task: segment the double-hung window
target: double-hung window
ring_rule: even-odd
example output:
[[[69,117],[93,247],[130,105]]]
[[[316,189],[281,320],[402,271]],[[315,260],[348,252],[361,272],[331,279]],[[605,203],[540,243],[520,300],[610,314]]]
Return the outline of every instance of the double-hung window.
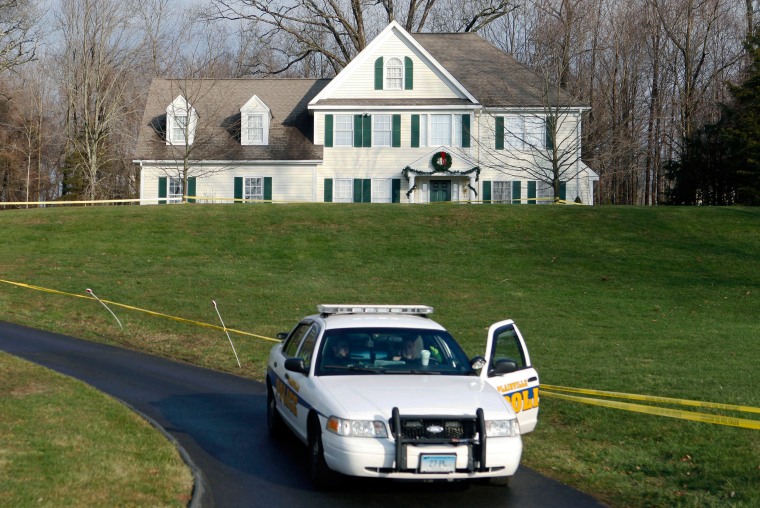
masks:
[[[263,144],[264,140],[264,120],[262,114],[252,113],[247,113],[247,120],[248,140],[250,144]]]
[[[353,146],[354,140],[354,135],[353,130],[354,120],[352,115],[335,115],[335,135],[334,146]]]
[[[182,179],[179,177],[169,177],[167,182],[168,186],[167,193],[167,197],[169,202],[181,202],[183,194],[183,190]]]
[[[508,204],[511,203],[511,197],[512,199],[511,191],[512,189],[511,182],[507,181],[494,181],[492,187],[492,203],[504,203]]]
[[[264,200],[264,181],[263,177],[244,177],[244,197],[245,201],[260,201]]]
[[[515,115],[505,117],[504,125],[505,131],[504,135],[505,147],[509,149],[520,150],[525,149],[525,118],[522,116],[513,116]]]
[[[546,122],[544,116],[530,116],[525,118],[525,141],[529,148],[537,149],[541,149],[545,148],[546,134]]]
[[[376,203],[391,203],[391,190],[392,184],[391,179],[371,179],[371,202]]]
[[[448,114],[432,114],[430,117],[430,142],[432,146],[452,145],[452,115]]]
[[[373,129],[372,138],[374,146],[387,147],[391,147],[392,135],[391,115],[372,115],[373,125]]]
[[[393,57],[388,59],[385,71],[385,90],[401,90],[403,87],[403,72],[404,68],[401,59]]]
[[[334,179],[333,202],[351,203],[354,201],[353,190],[353,179]]]
[[[171,139],[172,143],[179,144],[184,144],[186,141],[188,121],[188,116],[185,114],[175,114],[173,118],[173,125],[171,135]]]
[[[419,147],[428,147],[428,114],[422,114],[418,116],[420,117],[419,124]]]

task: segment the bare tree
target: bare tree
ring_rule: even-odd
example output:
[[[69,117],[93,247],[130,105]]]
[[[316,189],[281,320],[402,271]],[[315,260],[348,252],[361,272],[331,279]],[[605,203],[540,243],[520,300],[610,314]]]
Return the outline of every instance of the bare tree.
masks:
[[[476,31],[511,11],[511,2],[507,0],[480,0],[473,2],[430,0],[408,0],[398,2],[387,0],[212,0],[216,11],[208,16],[213,19],[248,20],[259,30],[263,43],[280,57],[269,72],[278,74],[300,66],[312,56],[319,55],[324,58],[324,75],[334,75],[344,67],[392,20],[397,20],[408,32],[423,31],[437,14],[447,22],[448,31]],[[455,13],[455,23],[451,23],[452,13]],[[443,21],[436,26],[444,26]]]
[[[29,0],[0,0],[0,72],[19,66],[31,61],[35,58],[37,41],[39,35],[34,25],[36,14],[33,2]]]
[[[119,161],[119,155],[110,149],[111,137],[118,123],[133,112],[140,102],[129,93],[131,79],[134,75],[131,71],[139,57],[140,41],[132,23],[133,10],[131,4],[113,0],[61,0],[57,21],[63,43],[59,60],[63,94],[66,100],[67,164],[70,170],[83,178],[84,195],[92,201],[100,196],[102,171]]]

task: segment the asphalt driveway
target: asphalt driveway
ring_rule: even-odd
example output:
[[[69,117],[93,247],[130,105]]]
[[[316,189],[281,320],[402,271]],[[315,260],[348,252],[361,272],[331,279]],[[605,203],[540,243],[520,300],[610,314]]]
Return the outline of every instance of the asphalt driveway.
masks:
[[[0,349],[83,381],[123,401],[161,426],[182,448],[194,466],[199,479],[195,505],[209,507],[287,507],[291,508],[388,507],[400,508],[428,506],[460,508],[464,506],[493,507],[597,507],[602,506],[592,498],[521,466],[509,489],[462,484],[413,484],[374,480],[349,480],[342,490],[327,493],[314,491],[309,483],[307,451],[295,438],[278,441],[270,440],[266,430],[266,391],[262,383],[137,352],[0,322]]]

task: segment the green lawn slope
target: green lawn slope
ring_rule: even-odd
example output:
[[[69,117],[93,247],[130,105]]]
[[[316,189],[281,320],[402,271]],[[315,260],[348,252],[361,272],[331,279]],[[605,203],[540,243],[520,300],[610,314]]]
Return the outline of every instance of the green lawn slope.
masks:
[[[219,323],[211,301],[215,300],[228,327],[268,337],[289,329],[319,303],[415,303],[435,306],[435,319],[445,325],[472,355],[483,353],[487,326],[500,319],[514,318],[522,330],[543,383],[760,407],[760,342],[760,208],[666,208],[529,206],[241,205],[180,205],[173,206],[14,210],[0,212],[0,278],[85,296],[90,287],[100,298],[195,321]],[[589,406],[543,396],[538,429],[525,439],[524,463],[590,493],[613,506],[760,506],[760,431],[707,424]],[[251,336],[232,335],[243,365],[239,369],[224,332],[121,308],[113,308],[123,323],[124,331],[97,301],[0,284],[0,319],[49,329],[142,350],[260,379],[271,343]]]

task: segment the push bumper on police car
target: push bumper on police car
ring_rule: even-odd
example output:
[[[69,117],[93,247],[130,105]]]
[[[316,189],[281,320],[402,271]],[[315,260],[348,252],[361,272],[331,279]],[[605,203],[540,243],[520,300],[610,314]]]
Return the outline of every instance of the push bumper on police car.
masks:
[[[509,420],[509,429],[499,431],[510,436],[489,437],[482,409],[475,417],[449,416],[412,416],[402,415],[395,407],[390,423],[392,436],[372,439],[341,436],[327,432],[322,435],[325,460],[331,469],[350,476],[377,477],[401,479],[432,480],[450,479],[454,480],[513,476],[518,467],[522,451],[522,444],[516,420]],[[396,431],[398,427],[402,429],[401,435]]]

